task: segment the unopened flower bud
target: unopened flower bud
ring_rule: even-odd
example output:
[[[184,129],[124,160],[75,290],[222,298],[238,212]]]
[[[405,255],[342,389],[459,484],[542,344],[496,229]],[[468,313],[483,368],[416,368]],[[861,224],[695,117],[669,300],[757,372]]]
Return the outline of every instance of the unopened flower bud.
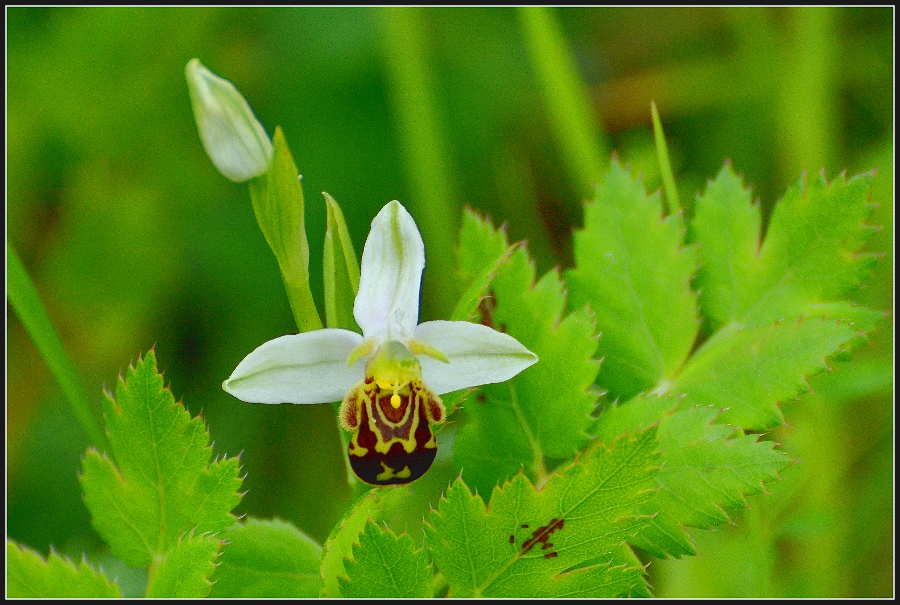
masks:
[[[231,82],[219,77],[206,68],[197,58],[188,61],[185,72],[192,105],[198,129],[204,148],[218,170],[232,181],[243,182],[267,173],[273,157],[273,148],[271,140],[246,101]]]

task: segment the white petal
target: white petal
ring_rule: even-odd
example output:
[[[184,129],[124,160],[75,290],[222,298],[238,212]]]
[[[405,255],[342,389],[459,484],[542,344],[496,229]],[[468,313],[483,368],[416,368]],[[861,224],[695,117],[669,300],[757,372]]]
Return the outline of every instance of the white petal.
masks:
[[[425,264],[424,245],[420,234],[412,217],[398,201],[392,201],[385,206],[374,219],[363,251],[359,289],[354,306],[354,316],[365,337],[373,337],[380,342],[391,339],[404,340],[412,336],[418,317],[421,276]]]
[[[278,404],[282,403],[311,404],[341,401],[351,387],[364,378],[365,360],[361,359],[351,366],[347,366],[348,354],[364,340],[358,333],[342,329],[322,329],[304,333],[279,337],[265,343],[246,356],[223,384],[225,390],[239,399],[252,403]]]
[[[419,356],[423,382],[439,395],[445,393],[469,387],[506,381],[538,361],[537,356],[512,337],[480,324],[456,321],[430,321],[416,327],[414,339],[436,348],[448,358],[449,364],[426,356]]]

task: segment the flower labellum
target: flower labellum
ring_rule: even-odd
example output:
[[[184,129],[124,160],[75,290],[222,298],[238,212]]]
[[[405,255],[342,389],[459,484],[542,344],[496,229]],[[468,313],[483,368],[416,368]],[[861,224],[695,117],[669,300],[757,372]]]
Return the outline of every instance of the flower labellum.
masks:
[[[236,182],[243,182],[267,173],[273,157],[273,145],[265,130],[256,118],[248,103],[232,83],[218,76],[205,67],[198,59],[194,58],[186,65],[185,73],[192,105],[199,133],[206,152],[218,170],[229,179]]]
[[[457,321],[418,322],[420,281],[425,262],[424,245],[414,220],[400,203],[392,200],[375,217],[363,251],[358,292],[354,305],[354,318],[364,334],[332,328],[279,337],[261,345],[242,360],[222,388],[239,399],[253,403],[319,404],[342,400],[340,423],[353,436],[348,447],[351,466],[362,481],[376,485],[409,483],[425,474],[436,456],[437,444],[431,425],[444,422],[446,413],[439,395],[480,385],[506,381],[538,361],[537,357],[514,338],[483,325]]]

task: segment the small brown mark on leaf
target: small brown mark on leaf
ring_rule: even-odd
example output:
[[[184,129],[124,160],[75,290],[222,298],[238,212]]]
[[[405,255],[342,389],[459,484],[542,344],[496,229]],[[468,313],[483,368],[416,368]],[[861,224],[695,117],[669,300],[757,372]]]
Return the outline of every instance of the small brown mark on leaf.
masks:
[[[531,537],[522,544],[522,552],[523,555],[530,551],[537,543],[542,543],[541,551],[550,549],[554,546],[549,541],[550,535],[554,532],[563,529],[564,525],[564,520],[559,518],[554,518],[545,526],[540,527],[534,531]],[[543,555],[548,559],[558,555],[555,551],[552,551]],[[527,528],[527,525],[523,525],[522,528]]]

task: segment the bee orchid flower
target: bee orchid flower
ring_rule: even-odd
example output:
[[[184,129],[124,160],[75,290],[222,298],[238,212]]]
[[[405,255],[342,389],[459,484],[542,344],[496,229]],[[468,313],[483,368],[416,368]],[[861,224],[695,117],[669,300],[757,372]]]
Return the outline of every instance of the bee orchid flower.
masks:
[[[245,402],[272,404],[315,404],[342,401],[340,423],[354,435],[349,445],[351,467],[362,480],[374,484],[408,483],[423,475],[436,456],[436,442],[430,425],[444,422],[446,412],[439,396],[448,392],[508,380],[536,362],[538,357],[514,338],[484,325],[461,321],[431,321],[418,324],[420,282],[425,263],[424,244],[413,218],[399,202],[391,201],[375,217],[363,251],[358,292],[352,313],[363,334],[343,329],[328,328],[279,337],[261,345],[242,360],[222,388]]]

